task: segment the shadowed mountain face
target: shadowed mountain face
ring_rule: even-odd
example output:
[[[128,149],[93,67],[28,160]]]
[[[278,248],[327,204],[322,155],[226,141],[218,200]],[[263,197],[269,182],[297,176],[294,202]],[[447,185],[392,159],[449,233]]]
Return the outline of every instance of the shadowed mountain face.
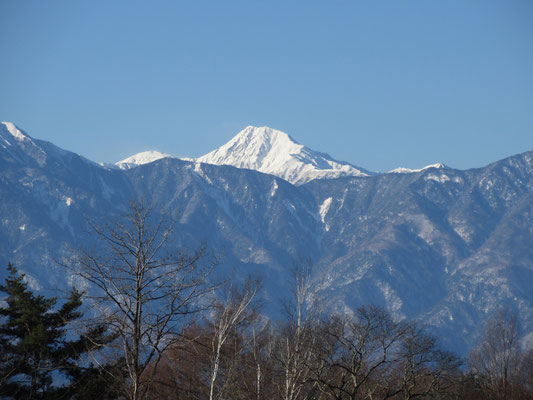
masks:
[[[42,290],[67,287],[70,278],[53,260],[63,258],[71,248],[92,247],[95,238],[87,233],[87,220],[110,221],[126,210],[131,199],[145,198],[177,218],[175,245],[193,249],[205,242],[213,252],[223,255],[224,263],[219,273],[232,273],[237,280],[253,273],[263,277],[266,312],[274,316],[280,310],[279,300],[287,297],[294,262],[306,258],[312,260],[321,295],[329,308],[343,312],[365,303],[384,305],[399,318],[419,318],[438,334],[450,348],[463,352],[473,342],[487,315],[505,304],[519,311],[522,320],[525,341],[533,339],[533,296],[533,151],[517,155],[479,169],[462,171],[446,168],[429,168],[409,173],[396,173],[314,180],[298,187],[278,177],[251,170],[165,158],[126,170],[106,168],[45,142],[31,138],[14,126],[0,125],[0,263],[13,262],[28,275],[31,285]]]

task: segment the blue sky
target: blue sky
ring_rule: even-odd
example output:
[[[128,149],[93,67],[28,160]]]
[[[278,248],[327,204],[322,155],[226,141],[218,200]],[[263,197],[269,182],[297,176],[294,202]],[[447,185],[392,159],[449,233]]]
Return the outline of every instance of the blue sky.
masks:
[[[28,1],[0,0],[0,119],[14,122],[32,136],[44,139],[96,161],[114,162],[140,151],[154,149],[180,156],[197,157],[223,144],[247,125],[266,125],[285,131],[302,144],[371,170],[385,171],[400,166],[416,168],[439,161],[460,169],[475,167],[533,148],[533,0],[364,1],[356,0],[302,1],[158,1],[119,0],[107,1]]]

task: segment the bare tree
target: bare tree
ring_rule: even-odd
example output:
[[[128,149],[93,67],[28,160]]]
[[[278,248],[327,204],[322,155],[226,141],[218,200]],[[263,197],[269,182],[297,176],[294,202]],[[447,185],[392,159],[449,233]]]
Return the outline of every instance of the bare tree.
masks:
[[[520,373],[519,378],[521,383],[521,388],[522,396],[521,398],[525,399],[529,398],[533,398],[533,349],[529,349],[521,358]]]
[[[520,370],[521,360],[521,353],[519,341],[518,315],[507,309],[501,309],[488,320],[483,336],[478,346],[470,352],[468,361],[470,369],[476,376],[483,388],[487,396],[496,399],[513,399],[513,390],[515,389]]]
[[[250,383],[245,379],[242,381],[249,384],[248,392],[252,394],[249,398],[254,398],[258,400],[265,398],[267,399],[272,398],[271,391],[266,388],[272,382],[272,337],[273,335],[270,324],[266,324],[258,318],[254,318],[249,345],[250,351],[251,376]],[[258,320],[262,326],[257,325]]]
[[[439,349],[436,337],[426,333],[416,322],[412,322],[407,325],[407,329],[401,340],[397,357],[397,366],[394,371],[398,374],[393,375],[385,397],[392,397],[398,395],[405,400],[447,394],[457,381],[458,369],[461,364],[460,359],[452,353]]]
[[[213,317],[213,334],[211,344],[211,366],[209,396],[210,400],[220,397],[216,395],[215,388],[221,361],[222,349],[231,333],[246,317],[246,311],[250,305],[256,294],[258,289],[258,283],[248,279],[241,291],[233,286],[231,286],[223,298],[216,300]]]
[[[375,306],[364,306],[357,309],[354,315],[335,315],[322,322],[314,352],[316,358],[312,364],[311,379],[317,382],[319,389],[329,398],[338,400],[351,399],[403,399],[426,398],[445,395],[456,382],[456,376],[460,362],[456,356],[439,348],[436,338],[428,334],[416,322],[395,321],[386,310]]]
[[[399,358],[399,349],[401,341],[407,332],[408,326],[404,323],[396,323],[385,310],[374,306],[367,306],[358,308],[354,317],[347,316],[341,317],[335,316],[325,323],[322,329],[320,345],[320,350],[316,352],[317,358],[314,364],[315,368],[313,379],[318,383],[320,390],[335,399],[382,398],[381,392],[386,392],[391,374]],[[378,386],[375,382],[382,382]]]
[[[103,227],[91,222],[91,228],[103,246],[96,252],[82,251],[74,262],[75,273],[91,284],[90,297],[98,311],[120,338],[122,355],[125,361],[129,378],[127,397],[133,400],[141,398],[150,384],[162,355],[189,318],[205,308],[204,296],[213,290],[207,279],[216,263],[207,259],[204,247],[191,254],[174,249],[170,240],[175,221],[163,214],[159,216],[150,208],[139,202],[132,202],[129,211],[119,220]],[[145,373],[150,364],[152,374]]]
[[[311,361],[315,338],[314,334],[319,318],[320,313],[313,298],[315,293],[311,278],[311,269],[310,262],[303,261],[295,265],[294,272],[294,285],[292,291],[292,298],[286,306],[287,322],[281,326],[277,338],[273,355],[280,368],[281,376],[278,382],[278,389],[282,400],[294,400],[308,397],[304,392],[304,385],[313,386],[308,379],[308,369]]]

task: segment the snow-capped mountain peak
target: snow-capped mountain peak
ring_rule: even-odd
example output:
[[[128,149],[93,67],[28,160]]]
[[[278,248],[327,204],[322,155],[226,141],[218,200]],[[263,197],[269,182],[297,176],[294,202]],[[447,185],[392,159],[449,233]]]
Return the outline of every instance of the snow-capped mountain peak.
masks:
[[[114,164],[121,169],[129,169],[141,165],[150,163],[163,158],[172,157],[171,155],[157,151],[153,150],[151,151],[147,151],[138,153],[116,163]]]
[[[369,173],[350,164],[334,160],[327,154],[316,152],[296,142],[287,133],[268,127],[260,127],[248,126],[224,145],[201,157],[197,161],[210,164],[221,165],[230,165],[240,168],[251,169],[278,176],[294,184],[302,184],[314,179],[327,178],[333,178],[343,176],[367,176]]]

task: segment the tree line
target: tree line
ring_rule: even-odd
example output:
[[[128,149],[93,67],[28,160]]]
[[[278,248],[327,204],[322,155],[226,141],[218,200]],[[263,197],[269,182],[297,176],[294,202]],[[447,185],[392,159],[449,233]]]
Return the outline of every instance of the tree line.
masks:
[[[99,250],[82,250],[65,265],[79,283],[90,283],[84,293],[73,289],[60,306],[55,298],[47,298],[32,292],[22,274],[12,265],[7,266],[9,274],[0,290],[6,297],[0,310],[0,398],[27,399],[232,399],[253,400],[272,399],[293,400],[316,399],[533,399],[533,353],[521,349],[518,316],[503,309],[488,321],[481,339],[465,360],[446,350],[417,321],[396,321],[385,309],[371,305],[360,307],[352,313],[331,314],[322,309],[307,264],[303,263],[295,268],[292,294],[284,306],[284,317],[277,320],[268,319],[262,313],[259,299],[260,281],[250,278],[239,283],[215,280],[212,273],[217,263],[203,247],[192,254],[170,248],[174,224],[171,218],[158,216],[142,204],[135,202],[121,220],[104,227],[91,223],[92,230],[103,245]]]

